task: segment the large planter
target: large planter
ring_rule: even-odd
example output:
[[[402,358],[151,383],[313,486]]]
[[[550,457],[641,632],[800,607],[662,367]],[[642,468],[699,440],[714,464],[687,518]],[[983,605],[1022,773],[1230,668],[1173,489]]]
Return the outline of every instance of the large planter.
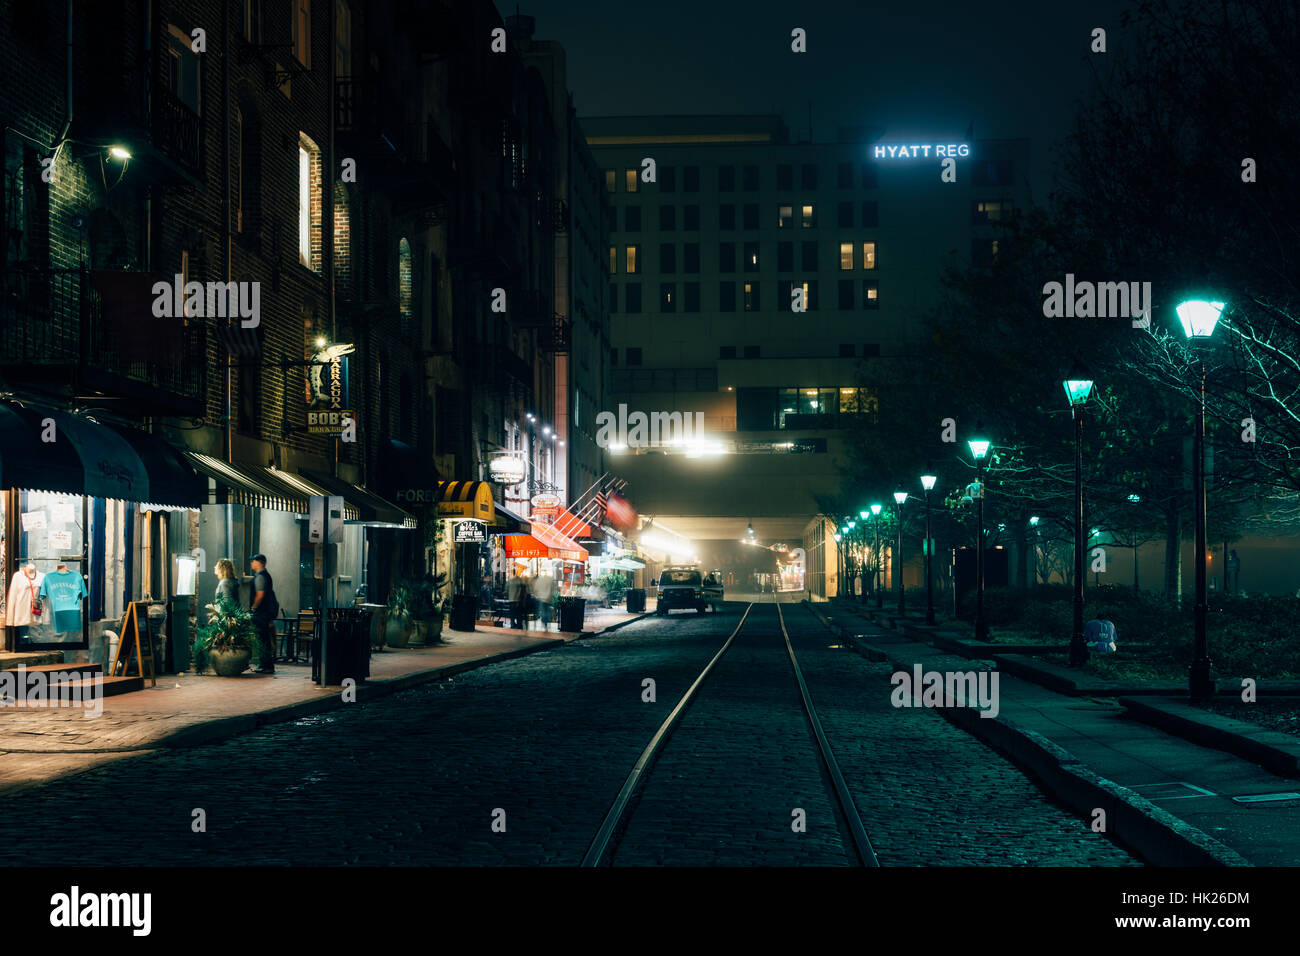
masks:
[[[438,615],[429,622],[428,643],[439,643],[441,640],[441,635],[444,624],[444,616]]]
[[[363,605],[364,608],[373,612],[370,621],[370,632],[368,636],[371,649],[376,650],[382,649],[386,643],[387,625],[389,610],[386,605]]]
[[[429,623],[425,620],[417,619],[413,619],[410,639],[407,646],[414,648],[424,647],[428,644]]]
[[[389,647],[398,648],[405,648],[410,644],[413,628],[413,621],[408,615],[397,615],[390,613],[387,620],[386,629],[386,642]]]
[[[217,675],[227,677],[236,677],[240,675],[248,668],[252,654],[251,650],[226,651],[216,650],[209,650],[208,655],[209,663]]]

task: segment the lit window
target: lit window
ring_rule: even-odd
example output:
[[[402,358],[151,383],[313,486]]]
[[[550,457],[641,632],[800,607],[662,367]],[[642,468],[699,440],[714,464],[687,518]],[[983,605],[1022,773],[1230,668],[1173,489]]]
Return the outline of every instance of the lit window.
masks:
[[[804,204],[802,207],[802,224],[804,228],[812,228],[816,226],[815,209],[813,204]]]
[[[780,205],[779,210],[778,228],[791,228],[793,225],[793,207],[790,205]]]
[[[299,243],[300,263],[311,268],[311,160],[309,152],[300,144],[298,153],[299,197],[298,219],[299,223]]]
[[[625,247],[625,272],[628,274],[636,274],[639,270],[638,262],[639,254],[639,245],[630,245]]]
[[[638,170],[634,168],[625,170],[625,190],[630,193],[638,191]]]
[[[757,284],[748,282],[744,284],[744,309],[747,313],[759,310],[759,297]]]
[[[617,247],[613,245],[609,245],[609,273],[612,275],[617,274]]]
[[[863,242],[863,270],[874,270],[876,267],[876,242]]]
[[[840,266],[841,270],[852,270],[854,267],[853,244],[850,242],[842,242],[840,245]]]
[[[311,18],[310,13],[311,0],[293,0],[292,41],[293,52],[295,56],[303,66],[310,67]]]
[[[612,193],[616,192],[617,178],[617,171],[614,169],[608,169],[604,171],[605,179],[605,187],[607,192]]]
[[[878,283],[873,280],[866,280],[863,284],[863,309],[874,309],[878,308]]]

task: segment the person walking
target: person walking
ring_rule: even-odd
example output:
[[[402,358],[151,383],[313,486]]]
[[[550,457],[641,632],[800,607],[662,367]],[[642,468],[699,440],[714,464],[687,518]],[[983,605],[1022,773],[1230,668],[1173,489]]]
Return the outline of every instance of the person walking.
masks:
[[[510,603],[511,627],[515,629],[523,629],[525,620],[527,599],[529,593],[526,579],[517,571],[515,576],[510,579],[507,585],[507,598]]]
[[[543,630],[548,629],[552,619],[553,603],[555,592],[555,580],[551,575],[541,574],[534,580],[532,589],[533,595],[538,604],[538,611]]]
[[[237,605],[239,604],[239,583],[233,562],[227,558],[217,560],[214,570],[217,578],[215,600],[218,604],[225,599]]]
[[[254,624],[258,631],[262,646],[257,673],[274,674],[275,643],[274,638],[274,622],[279,612],[278,602],[273,587],[273,580],[266,568],[266,556],[258,553],[249,560],[253,573],[251,611]]]

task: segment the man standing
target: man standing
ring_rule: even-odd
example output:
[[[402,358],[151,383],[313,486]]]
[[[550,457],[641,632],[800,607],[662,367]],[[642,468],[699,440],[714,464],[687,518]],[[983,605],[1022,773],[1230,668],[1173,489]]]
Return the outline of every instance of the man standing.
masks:
[[[273,589],[273,580],[266,568],[266,556],[259,553],[251,558],[250,563],[253,573],[251,611],[253,621],[261,640],[260,666],[256,673],[274,674],[275,641],[274,636],[274,622],[279,612],[278,600]]]
[[[516,571],[515,576],[510,579],[507,585],[507,597],[510,603],[511,613],[511,627],[515,629],[523,629],[525,623],[526,607],[529,591],[526,580]]]

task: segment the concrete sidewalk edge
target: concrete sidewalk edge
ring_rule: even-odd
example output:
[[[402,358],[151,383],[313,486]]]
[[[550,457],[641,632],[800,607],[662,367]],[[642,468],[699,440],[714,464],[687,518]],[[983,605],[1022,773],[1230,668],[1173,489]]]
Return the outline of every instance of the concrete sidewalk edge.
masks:
[[[1252,866],[1242,855],[1128,789],[1095,773],[1063,748],[1037,732],[1023,729],[1003,717],[988,718],[971,708],[945,707],[937,709],[952,723],[988,744],[1037,778],[1047,792],[1083,816],[1090,825],[1098,808],[1105,812],[1106,832],[1147,860],[1160,866]],[[913,663],[896,660],[887,652],[848,634],[843,626],[829,621],[809,602],[810,609],[829,628],[867,649],[871,658],[907,670]]]
[[[1182,701],[1149,700],[1121,697],[1118,701],[1133,718],[1202,746],[1227,752],[1251,761],[1280,776],[1293,778],[1300,777],[1300,739],[1244,721],[1209,713]]]

